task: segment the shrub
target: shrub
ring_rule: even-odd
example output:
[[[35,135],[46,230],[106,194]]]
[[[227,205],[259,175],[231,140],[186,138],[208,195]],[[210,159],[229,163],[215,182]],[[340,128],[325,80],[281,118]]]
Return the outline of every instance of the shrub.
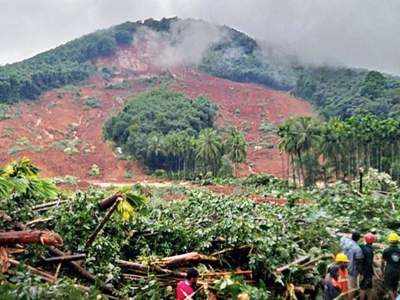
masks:
[[[99,166],[95,164],[93,164],[90,169],[88,173],[89,176],[94,177],[99,177],[101,175],[101,171]]]
[[[85,105],[90,108],[101,108],[101,104],[100,100],[99,100],[96,98],[90,97],[92,98],[88,98],[85,102]]]

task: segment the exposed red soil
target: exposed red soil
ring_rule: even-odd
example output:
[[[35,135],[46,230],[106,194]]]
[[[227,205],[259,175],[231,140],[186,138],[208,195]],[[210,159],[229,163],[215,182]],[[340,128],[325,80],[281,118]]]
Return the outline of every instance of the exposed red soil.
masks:
[[[118,111],[127,97],[150,88],[144,79],[161,74],[166,71],[151,65],[151,51],[146,48],[147,44],[143,42],[119,50],[114,57],[97,61],[99,66],[113,67],[118,71],[110,83],[117,83],[126,80],[132,85],[128,88],[118,89],[106,89],[107,81],[99,76],[93,77],[81,87],[77,87],[76,90],[59,89],[45,93],[38,101],[21,103],[15,107],[16,115],[11,119],[0,121],[0,165],[20,157],[28,157],[43,170],[44,176],[60,176],[73,175],[83,182],[95,179],[106,182],[126,182],[125,174],[127,169],[133,173],[133,181],[151,180],[137,162],[130,162],[119,160],[109,144],[104,141],[102,135],[102,126],[107,118]],[[258,129],[264,120],[277,125],[289,116],[312,115],[312,108],[307,102],[293,97],[286,93],[272,90],[258,85],[234,82],[214,77],[186,68],[176,68],[168,71],[172,76],[171,88],[184,93],[193,98],[202,95],[207,96],[219,106],[218,126],[223,127],[234,125],[245,131],[249,143],[247,163],[240,166],[238,175],[245,175],[252,172],[267,172],[281,177],[286,174],[287,158],[279,154],[276,137],[269,138],[270,147],[262,146],[266,139]],[[84,102],[91,97],[98,98],[101,108],[88,108]],[[64,141],[75,144],[76,153],[72,154],[58,145]],[[100,167],[101,174],[96,178],[90,177],[88,173],[93,163]]]

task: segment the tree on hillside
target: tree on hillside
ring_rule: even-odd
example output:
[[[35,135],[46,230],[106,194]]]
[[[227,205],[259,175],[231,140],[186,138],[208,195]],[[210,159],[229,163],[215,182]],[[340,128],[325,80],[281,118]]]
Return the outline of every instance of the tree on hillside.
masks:
[[[361,95],[372,99],[377,98],[382,96],[385,88],[386,83],[386,79],[380,72],[374,71],[370,71],[363,82],[361,88]]]
[[[208,128],[201,131],[198,139],[197,148],[197,153],[196,157],[200,164],[203,165],[205,171],[210,171],[216,176],[217,172],[223,152],[221,139],[215,130],[211,129],[212,128]]]
[[[234,130],[231,130],[228,136],[226,143],[226,150],[228,157],[231,161],[233,163],[234,169],[234,174],[236,177],[237,165],[237,164],[242,163],[246,160],[247,154],[247,143],[245,139],[244,134],[236,129],[232,129]]]
[[[120,30],[115,33],[115,38],[116,42],[120,45],[127,45],[131,44],[133,40],[133,36],[132,35],[129,31],[125,30]]]
[[[297,171],[297,177],[300,183],[304,183],[311,178],[311,180],[317,176],[315,166],[315,160],[319,158],[317,152],[320,138],[318,122],[314,119],[310,117],[298,117],[300,118],[290,119],[284,123],[284,125],[280,126],[278,133],[281,137],[280,148],[289,154],[293,168],[293,180],[295,181]]]

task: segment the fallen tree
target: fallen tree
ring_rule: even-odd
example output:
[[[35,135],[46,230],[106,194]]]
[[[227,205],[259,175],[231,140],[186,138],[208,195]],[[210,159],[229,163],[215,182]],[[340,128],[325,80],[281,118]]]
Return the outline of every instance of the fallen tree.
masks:
[[[0,246],[16,244],[39,244],[53,246],[59,246],[63,245],[63,241],[61,237],[56,233],[50,231],[32,230],[27,230],[23,231],[16,231],[0,232]]]
[[[187,253],[169,257],[163,258],[156,263],[160,265],[160,266],[167,267],[174,267],[186,265],[192,265],[202,263],[213,263],[218,262],[218,258],[213,256],[209,256],[195,252],[189,252],[191,253]]]

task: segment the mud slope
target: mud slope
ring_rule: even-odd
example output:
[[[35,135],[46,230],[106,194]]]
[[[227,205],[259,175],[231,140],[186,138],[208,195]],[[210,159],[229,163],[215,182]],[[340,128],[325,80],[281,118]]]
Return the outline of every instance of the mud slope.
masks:
[[[22,103],[14,107],[11,119],[0,121],[0,164],[21,157],[29,157],[43,170],[46,175],[62,177],[68,175],[74,176],[83,181],[94,180],[114,182],[132,180],[143,180],[148,178],[138,163],[120,160],[109,145],[102,139],[102,125],[107,118],[121,108],[126,97],[154,87],[167,76],[170,88],[184,93],[191,97],[202,95],[207,96],[219,106],[220,110],[218,125],[222,127],[234,125],[245,131],[249,146],[248,163],[241,166],[240,174],[244,175],[250,172],[267,172],[284,177],[286,165],[286,158],[281,156],[276,146],[277,138],[263,135],[259,129],[263,122],[278,124],[288,117],[312,114],[311,106],[306,102],[295,98],[285,93],[275,91],[253,84],[238,83],[206,75],[188,68],[177,68],[169,70],[162,70],[151,65],[151,51],[146,48],[146,43],[137,42],[132,46],[120,49],[114,57],[98,61],[98,66],[115,69],[113,79],[105,79],[100,76],[93,77],[80,87],[66,87],[46,93],[37,101],[29,103]],[[96,177],[88,175],[93,164],[100,167],[100,175]],[[123,83],[123,87],[109,89],[106,85]]]

